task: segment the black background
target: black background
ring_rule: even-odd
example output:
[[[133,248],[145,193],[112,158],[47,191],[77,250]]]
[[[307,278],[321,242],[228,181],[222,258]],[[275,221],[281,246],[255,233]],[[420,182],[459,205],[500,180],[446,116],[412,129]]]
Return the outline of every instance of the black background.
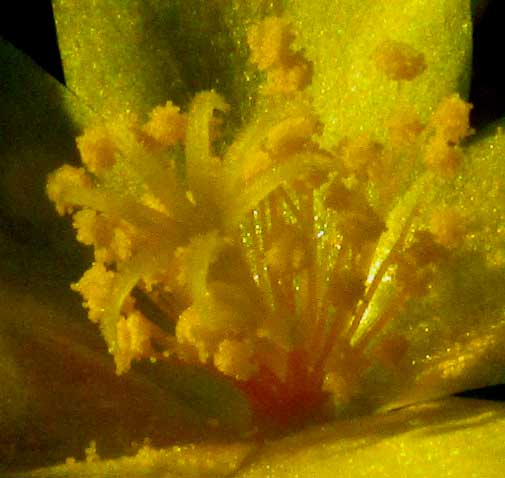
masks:
[[[505,70],[503,66],[503,53],[505,45],[505,0],[490,0],[485,10],[479,14],[475,21],[474,36],[474,55],[472,85],[470,99],[474,106],[472,113],[472,123],[477,128],[491,121],[505,116]],[[0,34],[18,48],[26,53],[43,68],[64,84],[64,78],[58,48],[50,0],[16,1],[18,2],[4,2],[0,8]],[[467,396],[505,401],[505,385],[464,393]]]

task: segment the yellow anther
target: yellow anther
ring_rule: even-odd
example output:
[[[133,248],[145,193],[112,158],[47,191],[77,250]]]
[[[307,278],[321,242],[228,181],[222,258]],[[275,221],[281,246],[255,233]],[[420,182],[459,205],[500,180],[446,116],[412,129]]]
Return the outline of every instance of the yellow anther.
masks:
[[[366,243],[372,242],[378,239],[381,234],[385,231],[385,225],[383,220],[369,205],[364,211],[354,211],[344,212],[341,219],[343,234],[349,241],[351,246],[357,251]]]
[[[205,364],[211,359],[223,337],[224,331],[210,319],[215,319],[215,317],[207,316],[203,317],[201,312],[194,306],[185,309],[180,316],[176,328],[176,336],[179,348],[176,350],[182,359],[192,362],[196,361]]]
[[[311,83],[312,77],[312,64],[299,55],[293,58],[294,60],[285,65],[269,70],[267,78],[267,84],[265,88],[265,93],[270,95],[281,94],[289,96],[306,88]]]
[[[459,147],[448,144],[446,139],[440,135],[435,135],[428,142],[424,155],[424,161],[427,167],[441,175],[450,179],[455,177],[458,167],[463,159],[463,153]]]
[[[316,118],[311,116],[299,116],[286,119],[271,129],[268,133],[265,148],[274,156],[294,154],[301,151],[311,140],[312,136],[319,131],[319,124]]]
[[[290,46],[294,38],[287,21],[278,17],[269,17],[252,26],[247,33],[247,39],[251,54],[250,61],[257,65],[259,70],[266,70],[284,64],[290,55]]]
[[[113,221],[107,218],[103,215],[89,209],[84,209],[75,213],[73,217],[73,224],[77,232],[77,239],[84,244],[95,246],[95,259],[99,262],[110,263],[117,260],[124,261],[131,257],[132,247],[134,242],[135,232],[133,228],[126,223],[121,221]]]
[[[407,248],[405,257],[412,264],[413,268],[417,268],[425,266],[425,265],[438,263],[447,257],[447,251],[444,247],[437,243],[434,236],[431,232],[425,230],[421,230],[416,232],[413,243]]]
[[[436,130],[436,135],[441,137],[447,142],[453,144],[458,144],[464,138],[472,133],[469,122],[469,115],[472,108],[472,104],[463,101],[457,93],[443,99],[439,104],[431,119],[431,126]]]
[[[421,297],[425,295],[433,278],[433,271],[426,267],[418,269],[408,260],[402,258],[397,261],[396,279],[399,289],[405,294],[410,297]]]
[[[116,372],[119,376],[130,369],[132,360],[137,360],[151,356],[154,352],[151,345],[152,326],[148,320],[138,311],[133,310],[126,318],[120,318],[116,325],[117,335],[117,345],[114,356],[116,367]]]
[[[110,253],[106,256],[108,260],[112,260],[108,257],[112,256],[114,260],[123,262],[131,258],[132,253],[132,249],[134,244],[132,237],[131,231],[125,228],[119,227],[115,227],[113,237],[109,247],[110,247]]]
[[[457,145],[464,138],[472,133],[469,123],[469,115],[472,105],[461,100],[457,93],[443,99],[438,106],[430,121],[434,134],[430,139],[426,147],[424,158],[426,165],[431,169],[449,178],[453,178],[457,171],[457,169],[463,158],[462,152]]]
[[[384,148],[381,143],[372,139],[367,135],[361,135],[354,139],[346,139],[341,142],[339,146],[339,152],[341,155],[343,163],[348,170],[358,174],[362,174],[367,172],[368,167],[372,166],[381,161]]]
[[[269,17],[249,29],[247,38],[251,53],[251,62],[257,65],[260,70],[267,71],[268,82],[264,90],[267,95],[282,94],[288,96],[304,89],[312,80],[312,65],[302,54],[291,51],[291,44],[295,37],[291,31],[289,24],[286,20],[276,17]]]
[[[91,209],[86,208],[76,212],[73,216],[73,225],[77,232],[77,239],[82,243],[86,245],[93,245],[99,247],[103,247],[111,243],[113,232],[109,222],[106,220],[104,216]]]
[[[397,260],[397,268],[396,275],[401,289],[410,296],[422,296],[426,293],[432,280],[434,266],[448,258],[448,250],[436,242],[433,234],[426,230],[416,231],[414,240],[404,253],[399,256]]]
[[[233,287],[226,284],[211,283],[205,297],[196,305],[189,306],[180,316],[176,326],[177,354],[186,361],[196,361],[205,364],[212,360],[217,361],[215,365],[219,364],[223,372],[228,371],[234,376],[244,374],[246,370],[232,369],[233,364],[228,363],[231,357],[228,353],[236,354],[237,358],[245,359],[248,347],[242,347],[246,344],[239,345],[240,340],[236,343],[236,337],[245,336],[249,337],[252,333],[251,327],[246,317],[247,308],[251,304],[239,304],[242,299]],[[219,352],[220,343],[223,349]],[[222,344],[227,340],[231,342]]]
[[[218,347],[225,339],[234,340],[238,337],[246,336],[250,337],[253,332],[253,325],[249,322],[247,313],[251,308],[251,302],[241,303],[245,300],[243,292],[225,283],[214,282],[209,285],[206,293],[196,304],[189,307],[180,315],[176,328],[177,352],[182,359],[189,361],[197,361],[203,364],[208,363],[218,351]],[[225,367],[225,355],[218,359],[220,366]],[[223,354],[228,345],[224,345]]]
[[[345,186],[340,180],[333,180],[328,188],[325,198],[325,207],[339,211],[353,209],[356,202],[356,194]]]
[[[396,114],[386,123],[389,130],[391,143],[396,149],[401,150],[415,144],[419,136],[424,131],[424,126],[415,112],[411,111],[401,111]]]
[[[388,78],[395,81],[411,81],[425,71],[426,67],[424,54],[419,52],[408,44],[400,41],[386,40],[378,47],[375,53],[375,59],[378,69],[385,73]]]
[[[91,173],[99,175],[108,170],[115,164],[115,157],[117,152],[117,148],[109,130],[105,127],[86,128],[83,135],[77,138],[77,146],[79,150],[82,162]]]
[[[228,376],[233,377],[238,380],[248,380],[258,370],[254,360],[254,348],[249,341],[243,341],[224,339],[219,345],[214,357],[214,364],[218,370]]]
[[[84,168],[76,168],[65,164],[49,177],[46,190],[49,198],[55,205],[57,212],[61,215],[72,212],[74,207],[74,201],[69,197],[74,193],[84,189],[91,189],[93,185],[91,178],[86,173]]]
[[[100,457],[97,452],[96,441],[94,440],[93,439],[85,450],[86,462],[89,463],[95,463],[99,461],[100,461]]]
[[[334,180],[330,185],[327,191],[325,199],[325,206],[340,213],[338,219],[342,227],[342,231],[346,240],[352,248],[357,248],[362,247],[363,243],[376,240],[385,229],[385,225],[383,220],[369,204],[365,195],[361,192],[349,189],[340,180]]]
[[[155,107],[150,113],[149,121],[144,125],[143,129],[149,136],[157,141],[161,146],[170,147],[175,145],[179,142],[184,142],[186,134],[187,119],[180,111],[179,107],[175,106],[170,100],[165,105]]]
[[[338,314],[346,314],[351,312],[365,291],[364,278],[358,275],[353,271],[345,269],[343,270],[335,270],[330,280],[328,287],[330,302],[336,309]]]
[[[115,274],[113,271],[109,270],[101,263],[95,262],[90,269],[87,270],[79,281],[71,285],[72,290],[79,292],[84,297],[84,306],[89,309],[88,313],[90,320],[97,323],[111,299],[113,289]]]
[[[448,208],[436,211],[432,214],[430,222],[430,230],[434,235],[437,242],[447,248],[453,248],[459,246],[464,238],[466,227],[464,219],[458,211],[453,209]]]

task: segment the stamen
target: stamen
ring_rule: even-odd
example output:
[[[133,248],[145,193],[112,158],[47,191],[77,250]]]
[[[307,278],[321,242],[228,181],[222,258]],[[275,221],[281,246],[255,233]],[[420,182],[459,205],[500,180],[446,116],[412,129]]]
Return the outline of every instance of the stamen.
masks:
[[[306,60],[302,54],[291,52],[291,45],[294,39],[289,23],[278,17],[269,17],[250,28],[247,39],[251,52],[251,62],[257,65],[260,70],[267,72],[268,81],[264,92],[271,95],[280,94],[288,96],[304,89],[310,83],[312,76],[312,64]]]
[[[375,53],[375,60],[378,68],[386,74],[391,80],[398,81],[412,81],[426,70],[427,66],[425,62],[424,54],[417,51],[408,44],[400,41],[386,40],[377,49]]]
[[[473,130],[469,126],[469,115],[472,108],[472,105],[464,101],[456,94],[445,98],[441,101],[433,115],[430,122],[431,126],[436,129],[436,134],[445,139],[447,143],[455,144],[459,144],[461,140],[472,134]]]
[[[180,113],[180,109],[169,100],[165,105],[156,107],[150,114],[149,120],[144,126],[144,131],[161,145],[165,147],[175,146],[179,142],[184,142],[186,135],[187,121],[185,116]]]
[[[81,294],[90,319],[98,324],[115,361],[118,374],[126,372],[142,359],[184,362],[202,366],[227,377],[247,395],[254,411],[285,426],[322,415],[328,392],[343,405],[358,393],[365,373],[377,359],[384,367],[394,367],[408,348],[402,338],[388,333],[388,326],[399,314],[407,300],[427,294],[437,268],[464,239],[464,224],[458,213],[448,208],[432,214],[429,231],[422,228],[414,205],[427,175],[422,175],[408,197],[400,221],[391,221],[396,192],[410,181],[412,163],[422,156],[427,167],[441,175],[453,177],[460,161],[462,140],[471,133],[468,122],[469,105],[454,95],[442,101],[425,128],[408,105],[388,125],[391,142],[378,142],[368,133],[345,139],[331,152],[317,142],[324,126],[313,109],[308,91],[302,91],[310,83],[311,65],[302,52],[292,50],[294,34],[287,20],[271,17],[252,27],[248,35],[252,61],[268,76],[263,94],[282,94],[288,98],[261,98],[268,107],[256,111],[229,145],[215,132],[222,121],[214,115],[230,108],[214,90],[198,93],[185,113],[171,102],[155,108],[144,125],[128,114],[125,121],[86,130],[77,142],[85,168],[62,167],[48,179],[47,191],[60,214],[71,213],[78,240],[94,248],[95,262],[72,288]],[[402,42],[386,41],[376,51],[377,66],[393,81],[412,81],[426,69],[424,55]],[[368,320],[386,275],[390,283],[389,303]]]
[[[105,127],[98,127],[97,128],[87,129],[83,135],[77,138],[77,144],[81,157],[83,163],[90,172],[99,175],[105,171],[110,170],[115,163],[115,156],[117,152],[117,148],[113,141],[109,132]]]
[[[288,22],[278,17],[268,17],[261,22],[252,26],[249,30],[247,35],[247,39],[251,52],[250,61],[258,66],[259,70],[267,70],[275,66],[281,65],[290,54],[290,47],[294,37]]]
[[[430,229],[434,235],[438,243],[450,249],[458,247],[461,243],[463,241],[466,230],[466,226],[465,221],[461,214],[456,210],[451,208],[446,208],[434,212],[431,217],[430,222]]]
[[[427,166],[435,172],[449,179],[453,179],[455,176],[458,168],[462,161],[463,157],[461,149],[456,146],[449,145],[443,136],[435,135],[427,145],[424,160]]]
[[[399,111],[388,121],[387,126],[389,130],[391,142],[393,147],[398,150],[401,151],[414,145],[423,131],[424,130],[424,126],[415,112],[406,110],[408,111]]]
[[[389,268],[397,259],[405,240],[417,211],[417,206],[410,213],[408,217],[402,226],[398,238],[395,243],[391,248],[387,256],[382,262],[375,274],[372,280],[368,286],[360,304],[355,313],[354,318],[346,334],[349,339],[354,335],[357,330],[372,299]]]
[[[133,360],[139,360],[153,355],[154,351],[151,345],[151,338],[153,331],[150,322],[139,312],[134,310],[125,318],[121,318],[117,323],[117,351],[115,354],[116,371],[118,375],[128,371]]]

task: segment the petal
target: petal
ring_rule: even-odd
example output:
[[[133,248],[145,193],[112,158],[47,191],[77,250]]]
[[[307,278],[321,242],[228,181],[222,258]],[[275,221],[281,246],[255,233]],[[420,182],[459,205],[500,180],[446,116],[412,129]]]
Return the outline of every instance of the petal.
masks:
[[[91,440],[96,440],[101,452],[108,456],[131,450],[132,441],[140,442],[149,436],[158,446],[209,436],[237,436],[250,428],[250,411],[243,397],[224,380],[218,380],[206,372],[178,366],[138,367],[121,377],[115,375],[115,366],[95,326],[88,321],[78,296],[70,291],[68,272],[63,270],[63,264],[45,249],[36,255],[30,247],[12,243],[0,234],[0,371],[2,378],[0,385],[0,474],[3,470],[2,464],[11,468],[43,465],[61,461],[71,455],[80,455]]]
[[[337,2],[293,0],[288,7],[288,11],[294,18],[300,37],[300,45],[314,65],[312,92],[317,110],[326,126],[322,142],[331,145],[344,135],[353,136],[366,132],[382,140],[385,130],[384,123],[397,108],[412,106],[425,119],[441,98],[457,90],[466,95],[468,90],[471,56],[471,29],[470,8],[468,0],[433,0],[428,2],[421,0],[398,0],[383,2],[372,0],[362,1],[346,0]],[[375,53],[386,40],[400,41],[408,44],[425,55],[427,70],[412,81],[400,84],[387,78],[376,66],[374,59]]]
[[[413,478],[458,476],[462,477],[485,476],[489,478],[502,477],[505,452],[503,437],[505,430],[505,407],[500,404],[464,399],[449,399],[444,401],[428,403],[382,415],[353,419],[310,428],[282,439],[267,442],[257,447],[245,444],[217,445],[208,444],[191,447],[178,447],[157,451],[143,450],[135,457],[92,463],[79,463],[40,470],[22,475],[27,478],[64,478],[68,477],[89,478],[100,476],[129,478],[160,477],[232,476],[236,478],[254,478],[265,476],[272,478],[297,477],[301,478],[338,476],[343,478],[407,476]],[[234,473],[241,464],[243,468]]]
[[[258,454],[252,465],[236,477],[245,478],[263,476],[277,478],[297,476],[301,478],[318,476],[322,478],[338,476],[343,478],[407,476],[413,478],[457,476],[461,477],[484,476],[491,478],[502,476],[505,457],[505,447],[502,435],[505,428],[505,407],[501,404],[461,399],[450,399],[443,401],[423,404],[388,414],[338,423],[303,432],[266,446]]]
[[[68,280],[50,258],[39,257],[39,264],[26,254],[26,248],[10,244],[2,238],[0,260],[0,368],[3,377],[0,386],[0,463],[12,467],[33,466],[60,461],[70,454],[80,453],[91,439],[97,439],[110,454],[128,448],[132,440],[143,440],[147,435],[166,443],[178,439],[196,438],[205,425],[188,406],[179,401],[172,395],[137,373],[122,377],[116,377],[112,361],[94,327],[84,316],[79,300],[62,283]],[[24,267],[17,264],[7,264],[6,256],[21,255],[33,261]]]
[[[377,394],[382,394],[381,400],[392,406],[440,397],[467,390],[505,382],[505,265],[505,189],[503,183],[503,158],[505,154],[505,136],[501,130],[475,138],[466,150],[466,157],[459,176],[453,181],[431,182],[431,190],[425,190],[424,220],[427,224],[431,213],[441,208],[456,208],[462,216],[466,234],[462,244],[452,258],[438,272],[432,284],[431,292],[423,299],[411,301],[390,329],[405,336],[410,343],[410,353],[385,391],[384,382],[380,385],[371,377]]]
[[[111,116],[122,111],[141,111],[144,104],[149,109],[165,100],[168,93],[174,98],[180,98],[185,89],[170,44],[170,32],[165,25],[170,18],[169,12],[159,12],[161,16],[149,11],[149,2],[134,1],[120,2],[112,0],[103,2],[72,0],[54,0],[53,5],[59,43],[67,86],[92,108],[105,116]]]
[[[58,218],[45,193],[46,175],[64,161],[77,161],[74,138],[79,125],[69,119],[65,111],[70,107],[74,113],[73,119],[87,121],[90,115],[67,90],[7,43],[0,41],[0,59],[2,66],[0,124],[0,372],[3,378],[0,387],[0,463],[32,465],[53,462],[82,449],[92,438],[104,439],[103,447],[110,453],[154,433],[164,442],[201,434],[209,417],[222,423],[220,434],[248,427],[248,411],[240,397],[228,391],[230,386],[186,370],[166,372],[164,376],[144,374],[141,369],[119,379],[115,374],[112,359],[105,349],[96,327],[87,320],[77,295],[68,288],[90,260],[81,248],[77,247],[70,224]],[[174,388],[184,396],[175,399]],[[202,398],[206,393],[212,398],[208,403]]]
[[[29,59],[7,43],[0,40],[0,61],[2,65],[2,75],[0,83],[0,98],[2,105],[0,112],[0,229],[8,230],[8,235],[17,240],[32,244],[39,248],[50,243],[57,243],[63,249],[67,243],[63,237],[71,238],[70,228],[57,218],[53,207],[46,198],[45,187],[47,174],[65,161],[77,161],[75,146],[76,125],[67,117],[66,108],[71,106],[76,120],[85,118],[87,113],[64,87],[38,67]],[[76,253],[68,249],[68,257],[76,258]]]
[[[251,102],[250,91],[256,83],[252,66],[247,64],[248,53],[244,37],[246,28],[251,19],[272,10],[265,2],[228,2],[214,1],[204,2],[172,1],[110,0],[98,2],[94,0],[52,0],[67,85],[95,110],[106,116],[129,110],[144,113],[169,99],[183,106],[195,92],[214,88],[234,104]]]

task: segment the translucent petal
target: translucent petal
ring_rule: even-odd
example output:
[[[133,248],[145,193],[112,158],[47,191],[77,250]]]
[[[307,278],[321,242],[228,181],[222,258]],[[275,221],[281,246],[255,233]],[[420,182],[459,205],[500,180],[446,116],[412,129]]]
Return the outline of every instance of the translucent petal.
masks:
[[[233,113],[240,115],[240,110],[252,101],[250,91],[256,84],[254,69],[247,62],[248,55],[244,32],[252,18],[272,10],[271,2],[224,2],[216,0],[201,2],[150,0],[108,0],[99,2],[95,0],[52,0],[67,85],[89,105],[106,117],[122,111],[146,112],[169,98],[183,106],[195,92],[214,88],[231,102],[241,106]]]
[[[464,96],[468,91],[471,56],[471,29],[470,6],[468,0],[393,0],[385,2],[372,0],[362,1],[347,0],[335,2],[294,0],[288,3],[288,12],[293,16],[300,38],[299,45],[305,49],[306,56],[314,63],[314,73],[311,91],[315,99],[316,109],[325,125],[323,144],[333,144],[344,135],[352,136],[367,132],[381,139],[385,131],[385,122],[397,108],[413,106],[424,120],[441,98],[455,91],[460,91]],[[378,69],[374,60],[377,49],[387,40],[404,42],[425,55],[427,70],[412,81],[397,82],[389,79]]]
[[[270,441],[258,446],[243,444],[219,445],[197,445],[193,447],[177,447],[156,452],[143,451],[135,457],[91,463],[82,463],[45,469],[22,475],[27,478],[90,478],[98,476],[129,478],[155,477],[174,478],[210,476],[216,477],[255,478],[261,477],[278,478],[301,478],[324,477],[358,478],[404,476],[414,478],[458,476],[462,478],[480,476],[491,478],[502,476],[505,451],[503,436],[505,429],[505,407],[500,404],[463,399],[449,399],[444,401],[428,403],[386,414],[338,422],[307,429],[282,439]]]

